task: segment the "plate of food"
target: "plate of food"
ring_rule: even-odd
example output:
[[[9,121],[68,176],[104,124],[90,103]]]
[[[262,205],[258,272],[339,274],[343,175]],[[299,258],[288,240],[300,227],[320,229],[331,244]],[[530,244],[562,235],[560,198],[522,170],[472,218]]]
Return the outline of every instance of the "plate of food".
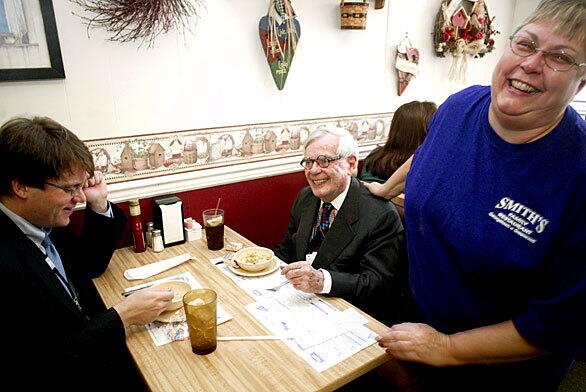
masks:
[[[179,308],[179,309],[172,310],[168,310],[161,313],[156,319],[156,321],[167,323],[178,322],[182,322],[186,321],[186,318],[185,313],[183,308]]]
[[[192,289],[190,284],[184,281],[172,280],[159,283],[152,286],[154,288],[163,288],[170,289],[174,292],[174,297],[168,305],[166,311],[173,311],[182,308],[183,304],[182,299],[185,293],[186,293]]]
[[[234,274],[247,277],[252,277],[263,276],[271,273],[275,271],[279,268],[279,263],[274,260],[272,260],[268,267],[262,270],[254,272],[248,271],[241,268],[237,268],[230,265],[228,265],[229,268]]]
[[[230,270],[234,273],[241,276],[262,276],[273,272],[279,268],[279,262],[275,259],[273,251],[267,248],[259,247],[248,247],[237,251],[227,263]]]

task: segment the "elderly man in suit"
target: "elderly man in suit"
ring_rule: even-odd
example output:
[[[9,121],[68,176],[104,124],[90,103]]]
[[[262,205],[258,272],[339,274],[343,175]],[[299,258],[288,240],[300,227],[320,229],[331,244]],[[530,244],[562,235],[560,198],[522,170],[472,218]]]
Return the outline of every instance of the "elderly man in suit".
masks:
[[[132,295],[110,309],[105,309],[91,280],[106,270],[126,219],[124,212],[108,202],[106,184],[101,173],[95,172],[92,157],[86,146],[70,131],[49,118],[16,118],[5,123],[0,129],[0,295],[2,299],[3,321],[0,325],[0,334],[3,338],[3,354],[6,360],[1,373],[4,382],[26,390],[41,386],[48,390],[147,390],[128,354],[125,342],[125,326],[151,322],[163,311],[174,295],[171,291],[148,289]],[[74,207],[79,203],[86,203],[83,229],[79,237],[67,229]]]
[[[373,197],[354,176],[357,172],[358,158],[358,145],[350,133],[343,129],[331,127],[318,129],[310,134],[305,144],[305,158],[301,161],[309,186],[300,191],[292,208],[288,230],[283,240],[276,249],[275,254],[288,264],[281,271],[295,288],[310,293],[317,293],[341,297],[383,322],[391,323],[397,320],[400,303],[400,276],[403,269],[404,231],[398,214],[392,203],[377,197]]]

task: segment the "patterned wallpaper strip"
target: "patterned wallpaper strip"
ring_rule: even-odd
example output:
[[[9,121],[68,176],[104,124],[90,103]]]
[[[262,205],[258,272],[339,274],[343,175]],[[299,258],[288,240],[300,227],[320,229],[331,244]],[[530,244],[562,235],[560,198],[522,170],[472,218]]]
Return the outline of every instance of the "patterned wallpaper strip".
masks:
[[[272,159],[303,154],[303,144],[310,132],[322,126],[333,125],[348,129],[361,146],[368,145],[381,144],[385,142],[389,131],[392,113],[372,114],[304,120],[192,130],[161,134],[94,140],[86,142],[93,156],[96,168],[104,173],[108,182],[112,183],[184,172]]]

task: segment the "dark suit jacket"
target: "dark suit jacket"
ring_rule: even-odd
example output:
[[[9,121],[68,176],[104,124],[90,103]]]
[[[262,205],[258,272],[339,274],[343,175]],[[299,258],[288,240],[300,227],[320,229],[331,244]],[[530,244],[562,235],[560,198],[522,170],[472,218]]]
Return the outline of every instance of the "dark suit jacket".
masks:
[[[126,220],[124,213],[113,204],[114,220],[95,213],[88,208],[85,213],[84,226],[81,236],[77,237],[67,228],[54,228],[50,236],[61,257],[68,277],[78,291],[83,313],[79,311],[65,289],[46,263],[44,253],[0,210],[0,293],[3,315],[0,325],[2,339],[8,339],[2,351],[9,365],[2,369],[4,384],[13,383],[21,389],[31,386],[41,385],[48,390],[96,390],[108,386],[141,385],[133,384],[137,373],[126,349],[124,327],[118,313],[113,309],[106,310],[91,280],[106,270]]]
[[[347,196],[325,238],[313,263],[313,267],[326,269],[332,275],[332,288],[329,295],[341,297],[383,322],[389,324],[397,321],[402,304],[401,297],[402,288],[399,277],[403,275],[405,261],[404,242],[404,230],[395,207],[389,201],[373,196],[357,179],[352,178]],[[304,260],[313,228],[316,222],[320,201],[312,192],[310,187],[305,187],[299,193],[292,208],[288,230],[283,240],[276,248],[275,254],[287,263]]]

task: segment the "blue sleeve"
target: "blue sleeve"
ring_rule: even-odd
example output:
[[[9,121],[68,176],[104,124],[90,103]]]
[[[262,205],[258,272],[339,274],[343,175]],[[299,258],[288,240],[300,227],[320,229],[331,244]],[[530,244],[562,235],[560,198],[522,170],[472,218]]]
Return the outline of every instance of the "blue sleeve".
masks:
[[[530,342],[549,351],[568,353],[582,359],[586,359],[586,208],[583,203],[577,210],[567,228],[561,232],[559,237],[560,245],[546,262],[543,273],[543,282],[535,282],[534,287],[539,288],[538,292],[532,293],[528,305],[528,312],[512,319],[520,334]]]

